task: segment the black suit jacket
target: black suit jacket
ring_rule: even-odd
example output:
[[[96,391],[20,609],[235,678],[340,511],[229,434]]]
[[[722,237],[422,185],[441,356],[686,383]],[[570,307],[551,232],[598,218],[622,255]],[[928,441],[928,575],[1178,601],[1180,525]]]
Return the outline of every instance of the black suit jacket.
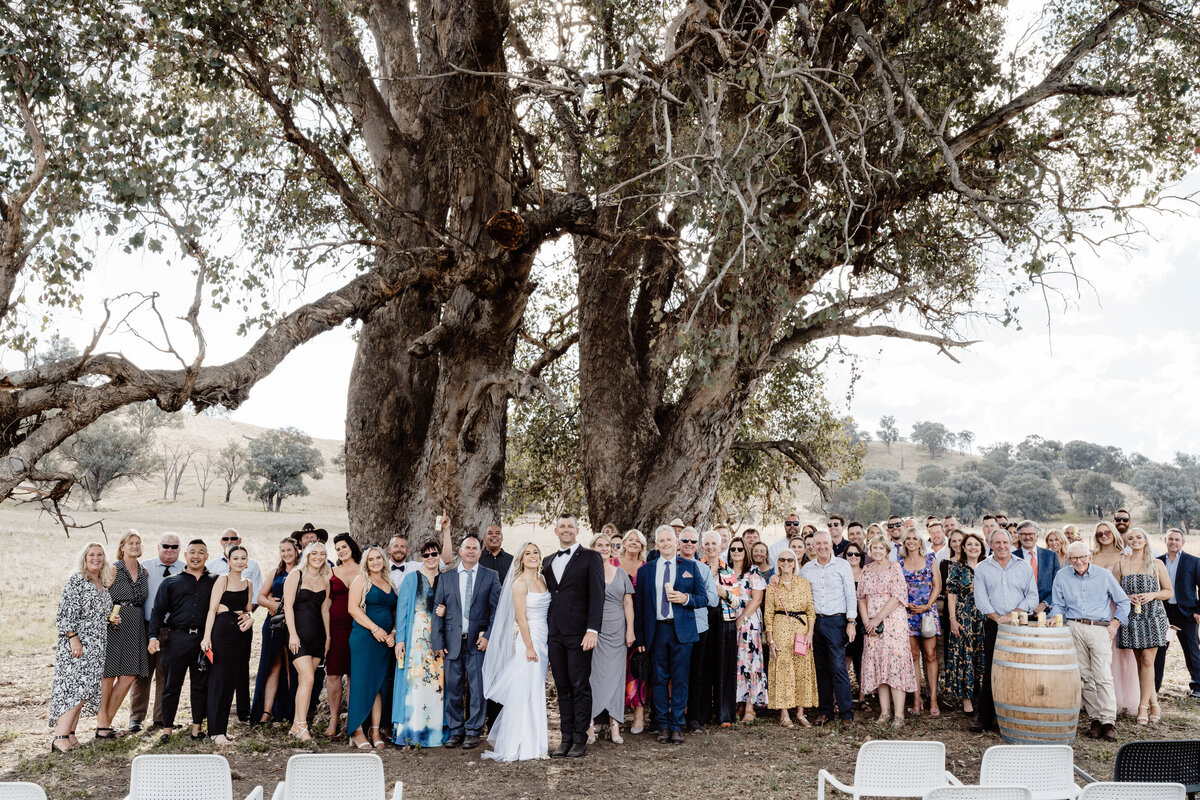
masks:
[[[1187,614],[1193,614],[1200,613],[1200,559],[1182,551],[1179,556],[1179,563],[1177,568],[1175,585],[1173,586],[1174,596],[1180,610]],[[1159,560],[1166,564],[1166,555],[1158,556]]]
[[[543,576],[552,595],[548,616],[548,635],[583,636],[587,630],[601,631],[605,588],[603,560],[599,552],[580,546],[571,557],[563,570],[561,582],[555,578],[552,565],[558,550],[543,560]]]

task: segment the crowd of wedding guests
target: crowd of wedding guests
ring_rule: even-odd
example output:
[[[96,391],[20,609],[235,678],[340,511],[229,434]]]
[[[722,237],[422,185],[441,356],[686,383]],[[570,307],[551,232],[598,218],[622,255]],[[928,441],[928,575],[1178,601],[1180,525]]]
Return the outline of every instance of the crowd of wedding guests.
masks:
[[[1129,713],[1140,724],[1156,723],[1169,628],[1175,628],[1190,678],[1190,697],[1200,698],[1200,560],[1184,552],[1184,532],[1169,530],[1160,556],[1123,508],[1084,536],[1074,525],[1042,531],[1036,523],[987,514],[980,532],[964,531],[955,518],[891,519],[867,525],[833,514],[821,529],[788,515],[783,539],[769,546],[752,527],[735,535],[725,526],[700,533],[677,518],[646,535],[606,524],[581,553],[574,518],[564,514],[555,527],[562,550],[544,556],[534,543],[509,554],[499,524],[464,536],[455,550],[449,526],[411,549],[408,536],[396,535],[384,550],[308,525],[278,543],[278,561],[264,570],[229,528],[211,553],[204,540],[163,533],[152,556],[135,530],[121,536],[111,563],[101,543],[85,545],[61,595],[50,717],[56,752],[76,747],[80,715],[97,715],[95,736],[101,740],[152,729],[171,735],[185,682],[190,696],[192,738],[228,744],[231,712],[246,724],[289,722],[292,736],[308,741],[323,690],[328,716],[325,737],[347,736],[354,747],[476,747],[508,707],[529,705],[508,718],[542,734],[501,759],[545,756],[545,661],[555,673],[563,741],[553,756],[579,757],[602,734],[619,745],[623,735],[654,731],[661,742],[681,743],[685,732],[749,722],[769,711],[784,728],[853,723],[859,711],[898,728],[914,715],[940,716],[948,701],[968,714],[972,732],[997,728],[989,674],[998,628],[1014,611],[1060,619],[1075,639],[1090,737],[1114,739],[1118,712]],[[495,673],[492,649],[516,642],[542,694],[521,695]],[[249,669],[256,612],[266,608],[253,693]],[[131,721],[125,731],[113,724],[128,694]]]

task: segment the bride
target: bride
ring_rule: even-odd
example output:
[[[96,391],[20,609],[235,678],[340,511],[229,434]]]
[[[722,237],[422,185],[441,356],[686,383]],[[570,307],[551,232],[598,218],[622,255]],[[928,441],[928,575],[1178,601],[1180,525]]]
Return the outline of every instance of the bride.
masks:
[[[504,583],[492,630],[491,644],[485,652],[483,668],[484,696],[504,706],[487,738],[494,750],[482,753],[482,757],[507,762],[548,757],[548,733],[545,686],[547,669],[547,613],[550,597],[540,571],[541,557],[539,547],[527,542]]]

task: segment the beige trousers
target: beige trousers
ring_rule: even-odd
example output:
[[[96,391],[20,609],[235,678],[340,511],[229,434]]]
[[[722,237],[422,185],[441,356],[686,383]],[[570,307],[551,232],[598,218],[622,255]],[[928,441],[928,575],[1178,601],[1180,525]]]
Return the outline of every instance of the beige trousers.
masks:
[[[1103,724],[1116,724],[1116,703],[1112,673],[1112,643],[1107,627],[1087,625],[1070,621],[1069,625],[1075,645],[1082,686],[1082,697],[1084,708],[1091,720],[1098,720]]]

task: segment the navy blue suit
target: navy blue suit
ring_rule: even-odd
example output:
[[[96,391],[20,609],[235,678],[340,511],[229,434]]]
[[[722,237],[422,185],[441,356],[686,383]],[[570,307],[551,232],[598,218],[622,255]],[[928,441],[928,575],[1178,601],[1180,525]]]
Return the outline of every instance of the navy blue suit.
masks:
[[[676,556],[671,565],[671,581],[674,590],[688,596],[683,604],[671,604],[672,619],[658,621],[658,611],[664,594],[659,579],[660,560],[646,563],[638,569],[634,602],[635,610],[635,641],[637,647],[646,649],[650,655],[653,716],[663,731],[682,731],[688,696],[689,669],[692,645],[699,640],[693,609],[707,606],[708,598],[699,573],[709,568],[693,560]]]
[[[1178,639],[1182,648],[1186,666],[1190,676],[1190,689],[1193,693],[1200,692],[1200,643],[1197,638],[1200,629],[1193,615],[1200,613],[1200,559],[1181,551],[1173,587],[1175,603],[1165,602],[1169,623],[1179,628]],[[1155,664],[1155,675],[1156,689],[1161,688],[1168,646],[1158,648]],[[1167,555],[1157,557],[1166,565]]]
[[[463,613],[459,587],[460,573],[457,567],[438,576],[434,599],[435,605],[445,605],[446,611],[443,617],[434,616],[432,620],[431,647],[435,652],[445,650],[444,673],[444,722],[449,736],[480,735],[485,719],[482,669],[484,654],[477,646],[479,635],[486,635],[492,625],[501,590],[497,574],[491,569],[477,565],[468,618],[468,631],[463,631]],[[464,702],[464,688],[468,696]]]
[[[1057,554],[1053,551],[1039,546],[1035,550],[1037,558],[1037,586],[1039,601],[1046,603],[1048,607],[1052,601],[1054,579],[1060,567]],[[1013,550],[1015,557],[1025,558],[1025,551],[1019,547]]]

